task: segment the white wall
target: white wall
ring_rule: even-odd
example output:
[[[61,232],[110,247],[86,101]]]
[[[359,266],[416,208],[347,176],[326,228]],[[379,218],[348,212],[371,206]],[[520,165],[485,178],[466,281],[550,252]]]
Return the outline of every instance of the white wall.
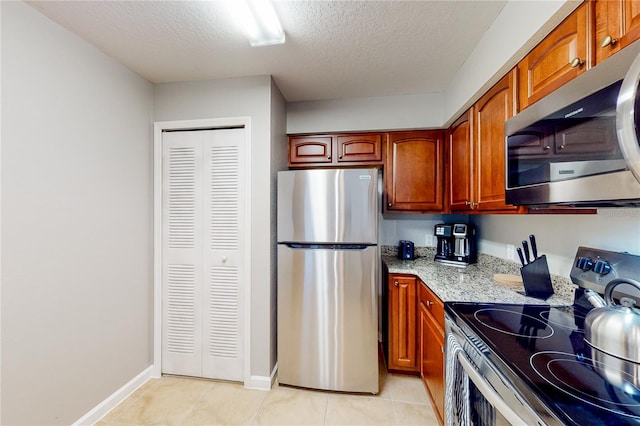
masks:
[[[440,128],[443,122],[442,109],[442,98],[440,93],[424,94],[321,101],[299,102],[289,103],[287,109],[287,133],[304,133],[338,131],[354,131],[400,129],[429,128]]]
[[[251,192],[250,196],[251,220],[251,349],[251,376],[269,377],[271,371],[271,354],[275,343],[272,339],[271,321],[272,259],[270,255],[274,242],[271,237],[272,221],[272,169],[269,160],[272,154],[271,141],[271,125],[272,83],[270,76],[252,77],[218,80],[167,83],[155,85],[154,114],[154,121],[166,121],[247,116],[251,116]]]
[[[599,209],[598,215],[480,215],[470,216],[472,223],[475,223],[478,229],[480,251],[505,258],[509,257],[505,245],[521,246],[521,240],[528,239],[529,234],[535,234],[540,254],[547,254],[550,272],[568,277],[578,246],[586,246],[613,251],[628,252],[640,256],[640,208],[621,209],[617,208]]]
[[[400,240],[411,240],[416,246],[423,247],[435,247],[434,234],[434,225],[441,223],[452,223],[457,222],[464,223],[468,223],[468,215],[412,215],[408,214],[402,215],[397,214],[392,216],[386,215],[380,225],[380,244],[384,245],[397,246]]]
[[[2,164],[2,235],[2,304],[1,308],[2,346],[2,424],[57,425],[71,424],[150,365],[152,358],[152,220],[152,85],[22,2],[2,2],[1,52],[2,58]]]
[[[508,245],[513,245],[516,249],[531,234],[536,235],[540,254],[545,254],[548,260],[550,272],[568,278],[578,246],[584,246],[619,252],[627,252],[640,256],[640,208],[600,208],[597,214],[513,215],[404,215],[386,216],[380,226],[380,241],[382,245],[396,246],[399,240],[407,239],[412,241],[418,246],[430,246],[428,236],[433,235],[433,226],[438,223],[472,223],[477,227],[478,237],[478,248],[480,252],[519,262],[514,251],[508,252]]]
[[[288,170],[288,141],[286,133],[286,121],[287,109],[286,102],[275,82],[272,79],[271,88],[271,197],[270,209],[272,217],[271,224],[271,262],[272,266],[271,273],[271,293],[270,297],[271,309],[271,337],[273,344],[271,349],[269,366],[273,368],[277,361],[277,243],[277,171]]]

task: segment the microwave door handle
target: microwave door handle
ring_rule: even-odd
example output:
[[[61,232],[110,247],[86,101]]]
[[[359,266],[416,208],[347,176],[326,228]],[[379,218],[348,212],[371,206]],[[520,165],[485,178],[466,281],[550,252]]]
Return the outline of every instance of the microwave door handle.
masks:
[[[480,375],[468,360],[461,350],[457,355],[458,361],[474,384],[484,397],[511,425],[520,425],[528,423],[520,417],[515,411],[511,409],[492,387]]]
[[[631,65],[626,74],[620,89],[617,102],[616,115],[616,126],[619,145],[628,167],[639,183],[640,181],[640,144],[637,137],[636,130],[635,114],[634,111],[636,100],[639,95],[638,90],[638,84],[640,81],[640,55],[638,55]]]

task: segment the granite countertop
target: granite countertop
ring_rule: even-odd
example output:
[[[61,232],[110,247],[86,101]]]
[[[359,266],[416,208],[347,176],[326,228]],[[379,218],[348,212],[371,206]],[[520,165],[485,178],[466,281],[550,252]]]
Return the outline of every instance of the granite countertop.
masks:
[[[493,278],[495,273],[520,275],[520,264],[485,254],[478,254],[478,263],[462,267],[443,264],[434,261],[435,252],[434,248],[416,248],[417,258],[413,260],[398,260],[396,247],[382,246],[382,259],[387,266],[390,273],[400,273],[416,275],[444,302],[452,301],[533,304],[572,305],[575,286],[569,279],[558,276],[551,276],[555,294],[545,300],[525,296],[523,286],[516,287],[497,283]]]

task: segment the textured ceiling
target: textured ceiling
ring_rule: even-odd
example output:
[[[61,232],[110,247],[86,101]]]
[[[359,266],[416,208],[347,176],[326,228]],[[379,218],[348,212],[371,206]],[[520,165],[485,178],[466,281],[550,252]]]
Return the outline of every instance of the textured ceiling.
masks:
[[[439,92],[445,89],[452,78],[506,3],[502,1],[276,1],[274,5],[286,34],[286,44],[251,48],[241,30],[232,21],[223,1],[30,1],[29,4],[152,82],[164,82],[226,78],[271,74],[287,101],[335,99]]]

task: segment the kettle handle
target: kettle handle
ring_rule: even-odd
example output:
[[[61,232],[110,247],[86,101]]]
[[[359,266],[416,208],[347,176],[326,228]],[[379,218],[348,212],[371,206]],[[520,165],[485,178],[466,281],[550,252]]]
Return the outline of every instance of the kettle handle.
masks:
[[[612,297],[614,288],[623,283],[629,284],[635,287],[640,291],[640,282],[637,281],[631,278],[617,278],[610,281],[607,285],[605,289],[604,296],[605,301],[609,306],[613,306],[614,302]]]

